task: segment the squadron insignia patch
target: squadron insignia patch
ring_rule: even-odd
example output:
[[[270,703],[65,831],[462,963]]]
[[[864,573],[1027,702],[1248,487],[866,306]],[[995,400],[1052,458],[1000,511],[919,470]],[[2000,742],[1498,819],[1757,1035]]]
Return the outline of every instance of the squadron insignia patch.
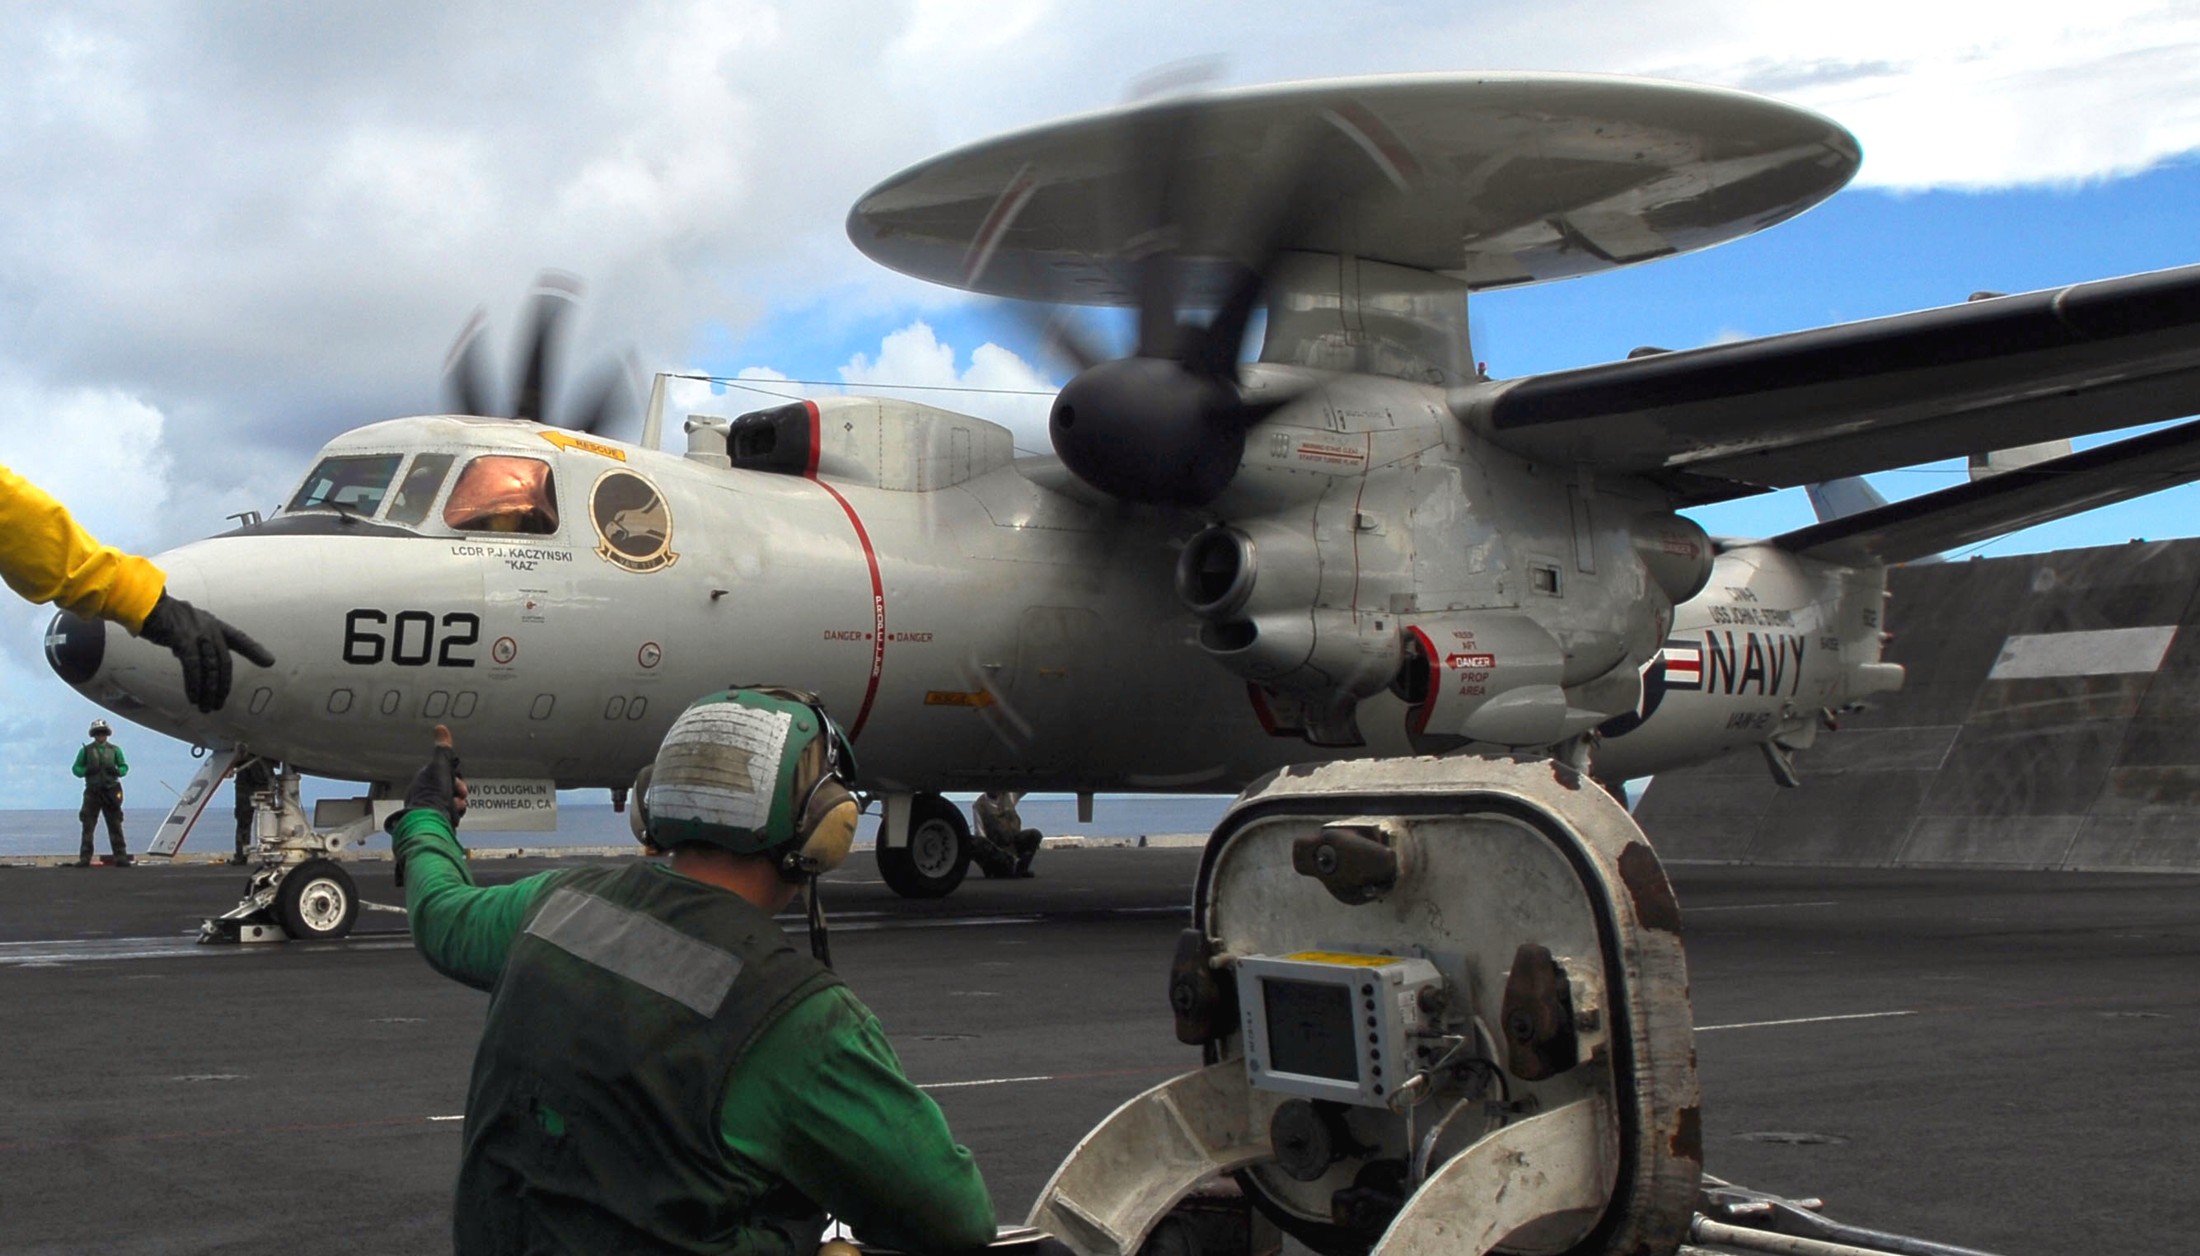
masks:
[[[670,548],[673,524],[668,503],[652,483],[632,471],[613,469],[598,477],[589,493],[589,515],[599,541],[595,551],[600,558],[626,570],[643,574],[672,566],[680,556]]]

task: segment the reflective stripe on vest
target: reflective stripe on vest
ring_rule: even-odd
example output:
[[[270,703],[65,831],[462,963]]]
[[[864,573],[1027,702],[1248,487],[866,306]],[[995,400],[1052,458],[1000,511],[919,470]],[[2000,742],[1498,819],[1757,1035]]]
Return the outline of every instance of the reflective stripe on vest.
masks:
[[[575,888],[554,889],[525,931],[578,958],[675,1001],[708,1018],[716,1015],[743,967],[739,957],[651,918]]]

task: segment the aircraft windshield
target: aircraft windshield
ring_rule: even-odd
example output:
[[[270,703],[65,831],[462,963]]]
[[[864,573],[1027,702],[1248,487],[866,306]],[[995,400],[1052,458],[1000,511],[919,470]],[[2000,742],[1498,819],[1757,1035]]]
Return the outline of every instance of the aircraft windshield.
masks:
[[[372,517],[379,508],[402,460],[402,454],[350,455],[325,458],[309,475],[287,507],[289,511],[328,509],[365,517]]]
[[[387,518],[389,522],[411,525],[417,525],[425,520],[435,497],[442,485],[454,460],[454,455],[441,453],[424,453],[415,458],[393,497]]]
[[[548,534],[556,531],[558,524],[556,497],[550,465],[537,459],[507,455],[485,455],[474,458],[461,472],[443,511],[444,523],[457,530]]]

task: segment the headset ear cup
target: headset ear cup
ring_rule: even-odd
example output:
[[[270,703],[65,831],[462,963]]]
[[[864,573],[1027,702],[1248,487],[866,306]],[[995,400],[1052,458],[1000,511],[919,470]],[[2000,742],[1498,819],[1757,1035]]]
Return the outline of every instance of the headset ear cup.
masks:
[[[849,853],[860,816],[860,807],[850,791],[838,781],[828,780],[818,785],[803,818],[801,856],[804,862],[820,873],[828,872],[840,865]]]
[[[635,839],[650,851],[656,849],[649,835],[649,818],[647,797],[654,770],[654,763],[643,765],[638,773],[631,791],[628,818]]]

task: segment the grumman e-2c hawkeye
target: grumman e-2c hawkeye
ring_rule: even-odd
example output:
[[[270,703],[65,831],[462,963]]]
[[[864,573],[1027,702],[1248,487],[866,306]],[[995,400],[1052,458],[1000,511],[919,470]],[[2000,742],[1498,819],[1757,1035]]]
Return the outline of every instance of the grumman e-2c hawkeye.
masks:
[[[165,653],[63,615],[48,638],[53,667],[108,710],[207,747],[245,746],[304,772],[367,781],[385,799],[412,768],[425,723],[458,728],[475,778],[622,790],[691,696],[735,682],[795,683],[821,692],[856,741],[865,786],[885,800],[880,871],[902,894],[944,895],[965,875],[969,835],[946,789],[1221,792],[1306,760],[1453,751],[1556,753],[1613,782],[1756,746],[1777,772],[1845,707],[1902,681],[1881,659],[1884,565],[2188,480],[2200,469],[2200,427],[2187,424],[1762,541],[1714,541],[1679,511],[1721,499],[2200,412],[2200,266],[1510,380],[1480,374],[1466,332],[1469,294],[1647,261],[1733,239],[1789,218],[1841,188],[1861,160],[1854,137],[1818,114],[1732,90],[1612,78],[1509,74],[1374,78],[1265,87],[1114,109],[982,142],[905,171],[861,198],[848,222],[856,246],[890,267],[957,287],[1035,301],[1136,306],[1138,347],[1114,359],[1062,337],[1084,366],[1054,403],[1054,458],[1017,457],[1002,426],[906,401],[838,397],[689,422],[685,455],[622,442],[545,426],[534,374],[513,420],[451,414],[378,423],[338,437],[273,518],[160,555],[174,592],[251,631],[281,659],[209,717],[184,704]],[[1267,313],[1258,361],[1237,360],[1257,309]]]

